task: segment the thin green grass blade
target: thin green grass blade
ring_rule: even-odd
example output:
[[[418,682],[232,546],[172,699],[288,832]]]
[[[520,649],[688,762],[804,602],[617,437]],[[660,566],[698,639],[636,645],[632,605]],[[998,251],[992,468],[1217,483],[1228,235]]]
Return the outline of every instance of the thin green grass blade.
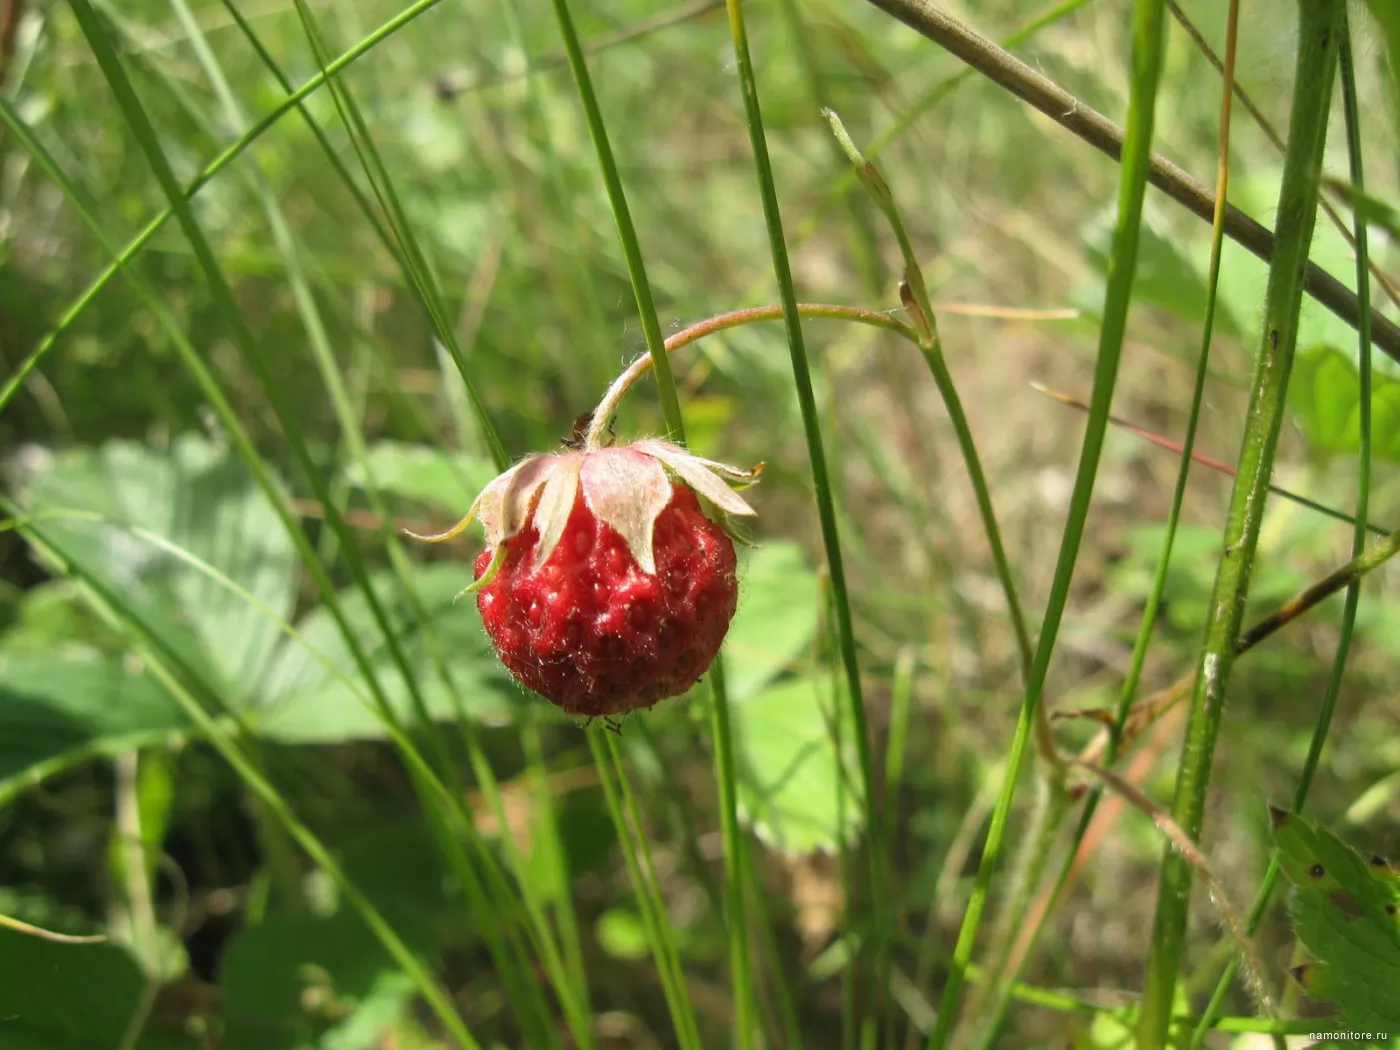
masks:
[[[1357,467],[1357,493],[1351,557],[1359,557],[1365,549],[1371,481],[1372,439],[1369,244],[1366,222],[1361,215],[1353,215],[1353,233],[1356,239],[1357,292],[1361,310],[1358,330],[1359,420],[1360,446]],[[1361,580],[1357,577],[1346,589],[1336,655],[1305,760],[1289,811],[1301,814],[1328,736],[1350,648],[1359,601]],[[1341,16],[1340,69],[1351,183],[1365,193],[1362,135],[1349,18],[1344,8]],[[1192,1048],[1202,1046],[1235,978],[1237,963],[1232,959],[1217,984],[1210,1001],[1192,1035]],[[1282,868],[1276,856],[1271,860],[1251,908],[1246,927],[1252,935],[1265,913]]]
[[[447,350],[456,366],[483,440],[498,469],[504,470],[509,460],[484,401],[470,373],[443,303],[435,275],[406,215],[394,185],[352,92],[330,68],[331,57],[318,23],[306,0],[294,0],[305,34],[323,74],[342,121],[398,247],[410,285],[433,326],[438,340]]]
[[[885,216],[899,246],[904,264],[904,305],[913,318],[919,337],[917,342],[949,414],[973,488],[999,580],[1004,593],[1022,661],[1022,673],[1028,677],[1032,660],[1032,645],[991,499],[990,492],[962,402],[944,359],[936,317],[920,265],[893,194],[880,172],[858,149],[835,112],[828,110],[825,114],[838,141],[871,198]],[[1047,726],[1041,734],[1047,757],[1053,761],[1053,747]]]
[[[851,241],[854,269],[861,274],[869,294],[877,296],[885,293],[885,269],[882,263],[870,202],[861,195],[853,192],[854,188],[848,181],[840,196],[847,202],[851,223]],[[832,102],[828,79],[824,72],[802,12],[796,0],[780,0],[779,9],[793,39],[798,62],[814,106],[817,110],[826,111],[831,108]],[[839,148],[835,157],[841,170],[846,169]]]
[[[553,285],[553,294],[567,315],[571,337],[562,380],[571,397],[584,390],[584,401],[611,382],[614,336],[607,323],[589,257],[587,241],[581,229],[584,220],[578,210],[571,207],[569,185],[549,123],[537,64],[527,57],[523,74],[525,131],[529,144],[543,158],[545,194],[542,203],[550,221],[569,231],[571,241],[559,244],[560,259],[548,261],[544,278]],[[509,44],[522,56],[529,54],[516,0],[501,0]],[[561,57],[567,65],[568,51]]]
[[[1232,85],[1238,22],[1238,0],[1231,0],[1227,36],[1225,83],[1222,96],[1219,157],[1216,191],[1217,202],[1207,279],[1205,313],[1202,336],[1181,459],[1161,551],[1132,652],[1129,670],[1121,689],[1115,719],[1102,765],[1112,768],[1127,711],[1135,700],[1163,593],[1190,469],[1209,363],[1223,241],[1224,204],[1228,191],[1230,122],[1233,99]],[[1102,796],[1099,791],[1089,795],[1051,891],[1051,904],[1042,915],[1036,935],[1060,894]],[[1005,972],[1006,956],[992,969],[1005,975],[992,1006],[982,1045],[989,1048],[994,1043],[1010,1003],[1009,983],[1018,977],[1036,943],[1035,937],[1013,972]],[[1024,913],[1012,918],[1011,926],[1019,926],[1025,918]]]
[[[1052,586],[1001,791],[992,818],[978,873],[955,947],[949,978],[939,1006],[937,1024],[928,1042],[929,1050],[943,1050],[955,1020],[960,993],[987,901],[991,880],[998,864],[1020,771],[1042,695],[1087,519],[1121,358],[1135,269],[1162,56],[1164,3],[1160,0],[1137,0],[1134,6],[1132,64],[1127,129],[1121,164],[1118,204],[1089,419]]]
[[[400,540],[387,523],[392,519],[375,483],[360,422],[339,369],[318,305],[309,287],[300,250],[283,213],[259,172],[248,176],[273,235],[293,299],[352,460],[359,469],[403,595],[423,635],[436,670],[462,712],[462,699],[447,668],[443,647],[413,582],[413,569]],[[462,801],[465,792],[440,734],[427,732],[452,791],[447,795],[457,803],[441,816],[445,828],[455,823],[457,830],[445,832],[443,846],[456,876],[480,908],[492,896],[485,915],[508,911],[512,905],[510,888],[500,875],[496,857],[481,840]],[[504,836],[507,857],[515,870],[536,946],[577,1042],[582,1048],[591,1045],[591,1025],[577,1004],[571,983],[564,972],[552,931],[544,916],[523,861],[509,836]],[[203,33],[184,0],[172,0],[176,13],[223,109],[224,120],[236,129],[244,126],[245,118]],[[497,951],[496,960],[519,1014],[530,1024],[547,1012],[528,964],[523,965],[495,937],[487,940]],[[465,719],[459,716],[469,751],[487,799],[505,827],[499,788]],[[421,724],[426,728],[431,722],[420,685],[411,668],[401,659],[399,667]],[[462,849],[463,838],[470,843],[489,884],[489,897],[483,895],[475,870]],[[399,650],[393,638],[385,638],[392,653]]]
[[[164,685],[190,719],[312,861],[332,879],[343,896],[410,979],[447,1032],[468,1050],[481,1049],[452,1003],[450,995],[437,983],[430,972],[337,862],[327,847],[298,819],[285,799],[238,744],[228,726],[210,714],[186,687],[180,674],[171,667],[158,640],[150,635],[139,621],[124,610],[119,597],[109,593],[99,584],[78,574],[55,549],[46,547],[41,537],[24,527],[26,539],[68,570],[97,612],[125,634],[146,668]],[[5,503],[8,511],[16,509]]]
[[[327,76],[339,72],[380,43],[438,4],[442,0],[418,0],[326,66],[325,71],[312,77],[300,88],[253,125],[249,131],[210,162],[182,191],[186,202],[284,116],[324,84]],[[114,259],[60,315],[56,327],[45,334],[0,390],[0,412],[4,409],[17,391],[64,334],[72,327],[112,279],[131,262],[175,213],[174,206],[169,206],[155,216],[120,250],[108,248]]]
[[[326,159],[347,189],[379,240],[402,269],[406,264],[398,253],[398,249],[371,202],[348,169],[320,126],[302,101],[298,101],[294,107],[312,134]],[[294,87],[233,0],[222,0],[225,9],[267,70],[289,98],[295,95]],[[246,119],[240,119],[241,135],[246,135],[249,130]]]
[[[521,734],[527,765],[526,771],[533,789],[534,804],[540,814],[540,823],[552,840],[549,846],[555,856],[564,857],[564,848],[558,809],[548,782],[548,767],[545,759],[539,723],[536,718],[528,718]],[[585,1015],[592,1016],[588,975],[583,956],[579,921],[574,906],[571,885],[566,885],[556,901],[554,909],[562,943],[564,961],[574,983],[573,995]],[[589,1024],[584,1046],[592,1046],[592,1025]]]
[[[870,976],[873,999],[883,1000],[884,904],[883,839],[876,781],[833,494],[795,291],[780,214],[776,185],[768,152],[754,70],[747,39],[741,0],[727,0],[726,4],[773,263],[782,306],[796,390],[801,410],[836,615],[841,654],[852,713],[867,821],[865,844],[869,882],[865,896],[871,933]],[[746,1003],[740,999],[738,1045],[744,1050],[752,1046],[752,1037],[744,1027]],[[868,1002],[869,1017],[878,1017],[882,1009]]]
[[[630,795],[630,787],[618,787],[625,779],[625,772],[614,741],[604,742],[599,735],[607,731],[594,728],[586,731],[608,808],[618,836],[619,844],[631,880],[679,1045],[685,1050],[700,1050],[697,1025],[680,970],[664,906],[654,882],[646,873],[640,858],[639,840],[646,844],[642,824],[629,825],[628,812],[635,813],[635,806],[623,803],[624,790]]]
[[[1213,226],[1202,337],[1181,458],[1162,549],[1133,648],[1129,670],[1122,687],[1103,765],[1112,768],[1126,715],[1136,696],[1161,601],[1188,480],[1209,363],[1223,243],[1224,202],[1227,198],[1229,171],[1229,141],[1233,94],[1232,88],[1238,24],[1238,0],[1231,0],[1227,33],[1225,83],[1222,94],[1219,158],[1216,189],[1217,206]],[[1013,972],[1006,972],[996,1000],[990,1007],[990,1019],[982,1046],[992,1046],[1010,1003],[1009,982],[1016,980],[1034,948],[1041,927],[1062,892],[1081,843],[1102,796],[1098,791],[1089,796],[1058,872],[1049,901],[1025,954]],[[1019,926],[1025,915],[1012,919],[1012,926]],[[1007,960],[1003,957],[996,971],[1003,972]]]
[[[872,160],[896,141],[924,115],[953,93],[958,87],[975,76],[975,70],[964,68],[958,72],[941,79],[927,88],[904,109],[886,129],[874,137],[864,152]],[[845,199],[857,182],[857,173],[848,170],[841,173],[826,190],[822,200],[792,237],[794,247],[802,245],[813,235],[832,208]],[[1034,38],[1039,31],[1059,21],[1087,4],[1091,0],[1059,0],[1000,40],[1000,47],[1010,50]]]
[[[1200,838],[1213,755],[1238,639],[1283,416],[1288,379],[1293,362],[1303,290],[1302,279],[1316,217],[1320,170],[1339,47],[1341,0],[1300,0],[1300,29],[1290,129],[1278,206],[1276,251],[1270,268],[1264,308],[1263,340],[1258,353],[1237,479],[1234,485],[1173,802],[1172,817],[1193,841]],[[1183,949],[1192,878],[1191,868],[1176,851],[1165,851],[1138,1035],[1143,1050],[1155,1050],[1166,1045]]]
[[[388,644],[397,651],[397,643],[368,580],[356,549],[337,510],[329,503],[324,479],[319,476],[292,417],[268,377],[265,361],[232,299],[232,295],[211,250],[180,191],[150,123],[116,57],[102,23],[86,0],[78,0],[73,8],[126,117],[143,148],[208,279],[216,301],[228,321],[247,360],[261,379],[301,467],[326,509],[328,523],[339,532],[349,568],[358,581]],[[340,610],[327,575],[275,487],[237,419],[198,356],[169,319],[165,317],[181,355],[214,406],[261,487],[268,494],[337,623],[360,670],[370,688],[385,720],[397,727],[397,718],[385,697],[361,647]],[[441,811],[425,797],[426,810],[458,871],[471,874],[455,835],[449,834]],[[420,794],[428,794],[425,786],[414,771],[419,764],[413,756],[404,756]],[[166,316],[153,296],[150,304],[160,317]],[[470,893],[473,883],[469,876],[463,885]]]
[[[889,737],[885,757],[884,782],[886,805],[890,811],[887,816],[895,816],[893,810],[902,786],[908,747],[908,733],[913,685],[918,662],[916,652],[912,647],[906,646],[900,650],[896,660],[891,688],[891,707]]]
[[[684,443],[684,431],[680,407],[660,325],[635,228],[578,35],[566,0],[551,0],[580,100],[583,107],[618,232],[657,383],[663,414],[673,440]]]
[[[668,428],[673,439],[684,444],[684,427],[667,352],[638,240],[603,119],[567,0],[553,0],[553,6],[581,104],[584,110],[620,238]],[[749,959],[743,871],[745,857],[737,813],[737,782],[722,657],[709,670],[712,742],[724,842],[728,913],[727,922],[732,987],[736,1005],[736,1024],[741,1050],[751,1045],[754,1014],[752,986],[748,975]],[[676,994],[686,996],[682,980]]]

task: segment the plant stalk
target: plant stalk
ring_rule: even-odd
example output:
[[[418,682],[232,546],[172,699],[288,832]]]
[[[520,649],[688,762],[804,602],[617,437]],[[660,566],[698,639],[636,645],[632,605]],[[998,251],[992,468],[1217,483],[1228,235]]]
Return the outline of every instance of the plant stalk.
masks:
[[[876,778],[856,650],[853,625],[830,476],[788,254],[743,13],[742,0],[727,0],[726,5],[733,49],[737,62],[752,152],[788,340],[794,383],[803,421],[836,618],[840,652],[852,713],[867,821],[865,845],[870,883],[867,889],[871,923],[870,954],[873,999],[868,1016],[880,1017],[883,997],[883,960],[885,951],[883,837]],[[744,1032],[740,1032],[740,1048],[745,1050]]]
[[[1225,533],[1171,814],[1194,842],[1200,838],[1214,749],[1221,723],[1226,690],[1233,665],[1282,420],[1298,330],[1304,274],[1316,216],[1320,173],[1329,107],[1336,72],[1341,0],[1299,0],[1300,30],[1290,131],[1277,213],[1277,242],[1266,291],[1263,332],[1253,380],[1244,440]],[[1164,854],[1138,1036],[1144,1050],[1166,1046],[1186,927],[1192,877],[1190,865],[1173,849]]]
[[[1353,242],[1356,246],[1358,296],[1363,307],[1358,335],[1359,413],[1360,447],[1357,468],[1357,494],[1352,541],[1353,560],[1365,552],[1371,476],[1371,350],[1368,325],[1370,259],[1367,228],[1363,216],[1354,215]],[[1361,576],[1355,577],[1347,586],[1337,651],[1308,750],[1289,811],[1297,814],[1302,811],[1329,732],[1349,652],[1360,595]],[[1361,193],[1365,187],[1360,120],[1348,18],[1344,8],[1341,17],[1340,68],[1352,185]],[[1192,1036],[1192,1047],[1200,1046],[1222,1006],[1238,965],[1233,958],[1226,968]],[[1247,919],[1247,931],[1252,934],[1265,913],[1281,870],[1277,857],[1272,857]]]
[[[1156,95],[1161,67],[1164,13],[1163,0],[1136,0],[1133,22],[1132,70],[1127,131],[1123,148],[1118,204],[1089,417],[1051,589],[1001,791],[993,814],[976,880],[959,934],[928,1050],[943,1050],[956,1019],[957,1006],[1005,836],[1021,765],[1043,693],[1085,529],[1121,359],[1136,265],[1142,211],[1148,175]]]

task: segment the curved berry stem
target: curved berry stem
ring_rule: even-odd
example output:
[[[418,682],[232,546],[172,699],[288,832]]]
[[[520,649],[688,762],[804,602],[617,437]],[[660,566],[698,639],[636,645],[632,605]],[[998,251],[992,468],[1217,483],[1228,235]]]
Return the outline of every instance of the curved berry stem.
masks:
[[[597,449],[605,443],[607,432],[621,400],[630,389],[652,366],[651,355],[643,355],[636,360],[613,382],[596,408],[584,439],[585,449]],[[745,324],[783,319],[782,307],[777,305],[741,309],[721,314],[690,326],[666,339],[664,345],[667,355],[708,335]],[[798,304],[798,312],[803,316],[851,321],[894,331],[917,344],[919,336],[912,326],[887,313],[867,308],[832,304],[810,304]]]

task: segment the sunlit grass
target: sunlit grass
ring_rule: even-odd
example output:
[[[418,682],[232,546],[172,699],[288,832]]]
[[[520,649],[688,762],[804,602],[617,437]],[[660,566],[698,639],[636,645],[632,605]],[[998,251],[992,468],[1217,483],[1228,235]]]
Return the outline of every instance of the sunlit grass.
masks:
[[[1136,11],[1070,0],[971,12],[976,28],[1129,130],[1120,168],[872,5],[478,5],[166,3],[123,7],[78,0],[25,22],[0,100],[1,433],[17,449],[13,497],[32,492],[35,463],[67,478],[65,451],[126,438],[161,463],[176,436],[198,432],[289,539],[288,608],[267,607],[235,527],[207,552],[87,507],[7,504],[0,540],[0,741],[0,763],[40,738],[3,727],[27,659],[114,669],[114,696],[170,696],[179,729],[84,739],[0,776],[4,821],[0,868],[0,915],[15,884],[67,895],[54,814],[97,825],[88,928],[72,930],[14,906],[18,923],[82,934],[131,909],[129,813],[158,805],[107,770],[169,764],[178,790],[152,875],[154,922],[177,941],[186,921],[171,901],[234,886],[237,933],[191,981],[232,982],[224,1024],[246,1024],[236,974],[251,933],[351,919],[368,930],[383,986],[356,985],[350,952],[300,976],[289,1018],[321,1033],[359,1020],[411,1045],[518,1046],[1037,1046],[1076,1027],[1129,1032],[1139,1020],[1123,1000],[1074,989],[1137,991],[1142,945],[1115,932],[1147,925],[1161,843],[1124,826],[1077,849],[1095,812],[1065,764],[1100,727],[1048,715],[1088,707],[1124,730],[1096,758],[1165,807],[1178,743],[1152,737],[1133,703],[1192,668],[1229,482],[1107,427],[1109,412],[1233,465],[1263,302],[1220,233],[1144,190],[1148,146],[1244,200],[1269,199],[1280,171],[1267,137],[1239,118],[1225,137],[1214,68],[1151,0]],[[479,479],[560,442],[631,361],[655,372],[622,402],[618,440],[668,432],[708,457],[765,465],[736,629],[707,686],[609,730],[574,727],[480,656],[474,603],[428,601],[445,572],[469,581],[477,534],[431,550],[404,542],[393,522],[456,520]],[[1266,959],[1289,935],[1259,831],[1261,791],[1332,825],[1362,796],[1372,823],[1347,832],[1372,847],[1396,797],[1380,726],[1393,714],[1395,578],[1379,569],[1358,615],[1358,587],[1284,629],[1235,674],[1221,741],[1233,758],[1197,779],[1224,800],[1200,844],[1239,897],[1260,886],[1251,922]],[[1273,398],[1282,435],[1274,481],[1363,522],[1352,537],[1306,508],[1263,525],[1246,625],[1363,549],[1365,520],[1395,521],[1397,421],[1367,336],[1304,308],[1298,353],[1330,344],[1360,368]],[[273,623],[288,651],[308,646],[347,707],[318,709],[317,745],[278,739],[274,712],[204,674],[184,638],[147,617],[141,572],[196,573]],[[1227,948],[1211,957],[1194,936],[1155,948],[1147,1033],[1294,1032],[1298,1023],[1250,1018]],[[1325,169],[1362,200],[1395,201],[1386,83],[1348,53]],[[411,909],[353,858],[353,820],[421,824],[445,900]],[[1271,118],[1287,112],[1291,84],[1267,60],[1295,49],[1289,25],[1253,25],[1227,48],[1224,4],[1183,11]],[[1394,266],[1393,250],[1338,204],[1358,243],[1355,259],[1319,239],[1311,255],[1370,305],[1365,273]],[[829,105],[877,166],[897,211],[863,196],[820,111]],[[249,807],[248,843],[189,846],[192,828],[225,829],[229,798]],[[79,524],[108,546],[130,589],[90,573]],[[1034,392],[1030,379],[1093,401],[1087,420]],[[44,583],[29,554],[77,581],[71,594]],[[140,1000],[122,1038],[166,1021]],[[1109,878],[1122,892],[1051,892],[1073,874],[1093,891]],[[1270,697],[1317,694],[1323,705],[1281,709]],[[1188,1017],[1167,994],[1190,970]]]

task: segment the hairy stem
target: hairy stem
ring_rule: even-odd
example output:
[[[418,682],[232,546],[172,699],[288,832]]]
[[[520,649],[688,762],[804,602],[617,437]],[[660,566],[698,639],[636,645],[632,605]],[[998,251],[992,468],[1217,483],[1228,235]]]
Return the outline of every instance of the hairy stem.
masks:
[[[1348,582],[1337,650],[1329,680],[1290,809],[1294,814],[1302,811],[1330,729],[1349,652],[1359,602],[1361,578],[1357,577]],[[1371,473],[1371,358],[1367,314],[1363,309],[1361,329],[1358,334],[1359,411],[1360,449],[1357,467],[1357,499],[1352,541],[1353,559],[1365,552]],[[1343,9],[1340,60],[1345,117],[1352,185],[1364,193],[1364,180],[1360,122],[1348,18]],[[1192,1046],[1201,1046],[1232,982],[1237,964],[1233,959],[1222,975],[1192,1038]],[[1370,301],[1367,274],[1369,258],[1368,234],[1364,220],[1358,214],[1352,239],[1356,247],[1358,293],[1364,307]],[[1246,929],[1252,933],[1264,915],[1281,870],[1277,857],[1272,858],[1250,911]]]
[[[1172,808],[1173,818],[1194,841],[1201,832],[1214,749],[1221,722],[1226,689],[1233,663],[1282,420],[1288,379],[1292,366],[1303,291],[1303,276],[1316,217],[1320,168],[1337,59],[1340,0],[1300,0],[1300,33],[1289,140],[1278,206],[1278,241],[1266,292],[1263,336],[1256,363],[1238,476],[1234,486]],[[1163,860],[1138,1041],[1147,1050],[1166,1045],[1189,908],[1192,870],[1178,852],[1168,850]]]

